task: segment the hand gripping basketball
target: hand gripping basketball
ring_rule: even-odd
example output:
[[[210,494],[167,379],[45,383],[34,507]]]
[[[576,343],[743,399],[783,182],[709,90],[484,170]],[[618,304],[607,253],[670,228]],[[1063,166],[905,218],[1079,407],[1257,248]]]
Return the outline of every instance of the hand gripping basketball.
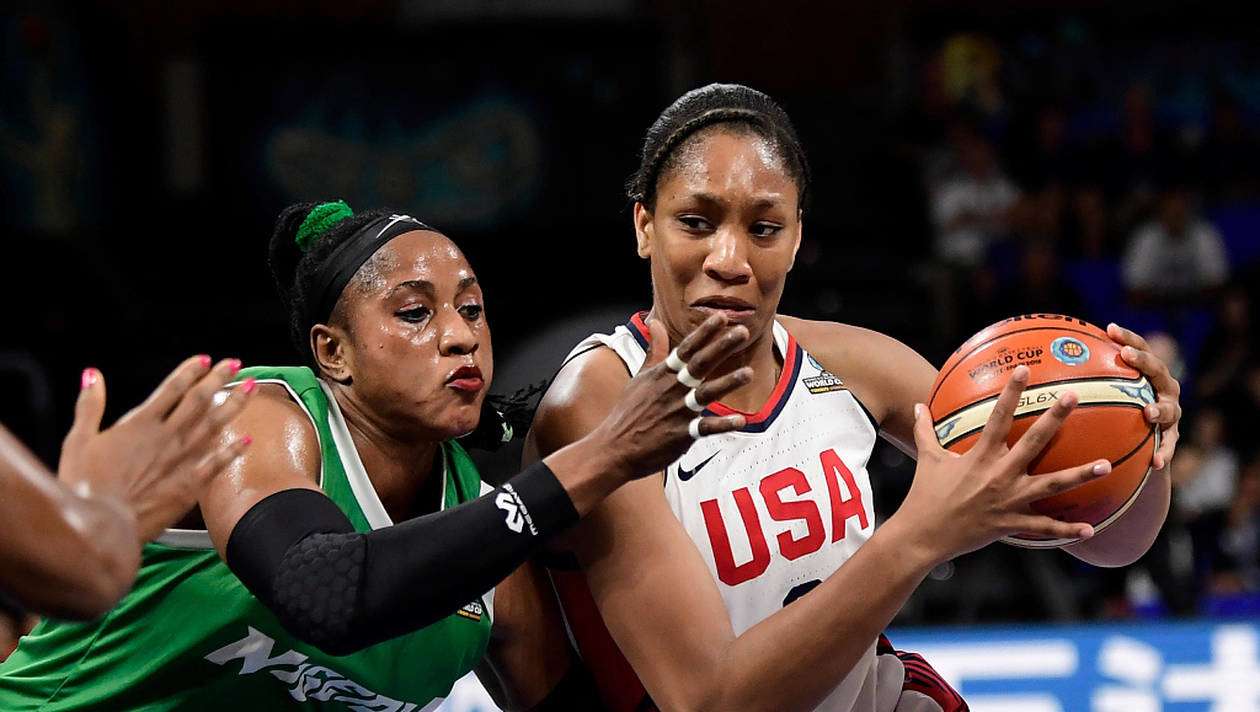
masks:
[[[927,407],[918,403],[915,408],[915,440],[918,451],[918,465],[910,492],[897,515],[917,530],[917,538],[941,561],[975,550],[1006,536],[1021,533],[1075,541],[1094,535],[1090,524],[1064,522],[1033,512],[1029,503],[1073,488],[1109,473],[1112,467],[1106,459],[1034,477],[1026,475],[1030,464],[1047,445],[1079,402],[1074,392],[1065,392],[1010,449],[1005,445],[1017,406],[1030,375],[1026,366],[1016,368],[999,396],[975,445],[962,456],[946,450],[939,445]]]
[[[730,326],[724,316],[715,314],[686,336],[671,353],[666,328],[656,318],[649,321],[651,345],[647,359],[637,375],[627,385],[615,407],[596,431],[615,452],[616,458],[626,465],[632,479],[660,471],[683,454],[696,438],[738,429],[745,425],[745,417],[738,415],[721,417],[698,415],[706,406],[749,382],[753,371],[746,366],[708,380],[714,369],[747,344],[750,332],[741,325]]]
[[[1167,365],[1158,357],[1151,352],[1151,347],[1143,337],[1136,333],[1112,323],[1106,329],[1107,334],[1112,340],[1121,345],[1121,356],[1127,364],[1141,372],[1150,382],[1156,394],[1156,402],[1145,407],[1144,414],[1149,422],[1160,425],[1161,433],[1158,449],[1152,455],[1152,466],[1158,470],[1164,469],[1172,459],[1179,436],[1179,421],[1182,415],[1182,409],[1179,403],[1180,384],[1171,374]]]

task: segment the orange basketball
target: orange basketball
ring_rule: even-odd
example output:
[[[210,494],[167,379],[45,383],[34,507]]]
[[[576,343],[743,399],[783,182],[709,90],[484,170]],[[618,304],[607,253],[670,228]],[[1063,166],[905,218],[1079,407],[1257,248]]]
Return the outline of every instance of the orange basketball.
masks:
[[[1033,510],[1063,521],[1091,523],[1099,532],[1113,522],[1131,505],[1149,477],[1151,459],[1159,441],[1158,427],[1147,422],[1142,409],[1156,398],[1147,379],[1121,359],[1120,348],[1104,331],[1080,319],[1060,315],[1042,314],[1012,317],[981,330],[955,351],[941,368],[928,403],[939,442],[952,452],[965,453],[976,441],[1009,374],[1021,363],[1030,369],[1029,381],[1016,412],[1007,445],[1013,445],[1059,395],[1071,389],[1080,401],[1049,445],[1030,465],[1029,475],[1052,472],[1102,459],[1110,460],[1114,469],[1108,474],[1070,491],[1034,502]],[[1036,548],[1058,547],[1073,542],[1021,535],[1003,539],[1009,543]]]

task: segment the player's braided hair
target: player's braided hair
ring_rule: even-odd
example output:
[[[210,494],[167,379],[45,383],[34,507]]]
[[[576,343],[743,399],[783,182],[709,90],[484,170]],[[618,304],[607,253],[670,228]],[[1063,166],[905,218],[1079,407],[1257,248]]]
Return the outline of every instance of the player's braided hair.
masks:
[[[269,245],[269,266],[279,295],[288,313],[290,334],[295,346],[309,363],[314,358],[310,350],[310,330],[313,325],[308,314],[309,301],[314,299],[315,276],[318,269],[340,244],[355,234],[359,229],[391,211],[381,210],[350,214],[348,206],[342,214],[333,214],[322,220],[310,220],[319,217],[314,211],[339,204],[306,202],[291,205],[283,210],[277,219]]]
[[[809,167],[804,151],[790,119],[784,110],[768,95],[746,86],[735,84],[711,84],[686,93],[665,109],[648,130],[642,148],[639,168],[627,181],[627,194],[632,201],[641,202],[650,209],[654,208],[658,183],[675,165],[682,148],[691,140],[710,127],[720,126],[752,132],[770,142],[780,157],[788,174],[797,185],[800,205],[805,205],[809,181]]]

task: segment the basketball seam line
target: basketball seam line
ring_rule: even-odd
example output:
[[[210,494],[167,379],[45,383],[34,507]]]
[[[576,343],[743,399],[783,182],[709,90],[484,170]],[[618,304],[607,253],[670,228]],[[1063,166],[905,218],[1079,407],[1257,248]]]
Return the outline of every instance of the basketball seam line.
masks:
[[[1119,401],[1111,402],[1100,401],[1087,404],[1078,404],[1073,410],[1079,410],[1103,406],[1114,407],[1144,408],[1144,406],[1138,406],[1130,402]],[[988,422],[978,427],[973,428],[954,437],[941,444],[945,448],[970,435],[982,431]],[[1012,422],[1035,416],[1039,416],[1053,406],[1048,406],[1042,409],[1029,411],[1012,417]]]
[[[1044,327],[1031,327],[1001,334],[978,345],[961,357],[949,370],[939,377],[939,382],[930,395],[929,403],[934,399],[945,379],[950,375],[970,356],[1000,339],[1017,334],[1026,332],[1047,330],[1064,331],[1088,336],[1098,341],[1102,341],[1096,334],[1072,328],[1043,326]]]
[[[1126,378],[1122,376],[1092,376],[1058,380],[1026,385],[1025,390],[1049,386],[1098,381],[1121,381],[1128,383],[1137,384],[1147,380],[1144,375],[1140,375],[1136,378]],[[938,422],[944,421],[957,415],[962,412],[974,407],[991,401],[995,401],[1001,396],[1000,392],[991,396],[964,405],[934,420]],[[1155,388],[1151,384],[1152,392]]]

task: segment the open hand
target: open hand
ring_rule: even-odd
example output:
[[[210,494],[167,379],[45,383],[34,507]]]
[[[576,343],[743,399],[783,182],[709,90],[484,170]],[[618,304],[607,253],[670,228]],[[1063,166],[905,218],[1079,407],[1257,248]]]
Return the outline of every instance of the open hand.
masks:
[[[220,437],[225,427],[242,411],[255,386],[249,378],[225,398],[216,396],[241,367],[236,359],[223,360],[212,368],[209,356],[190,357],[174,370],[144,403],[124,415],[110,429],[99,429],[107,398],[103,376],[96,369],[85,369],[73,425],[64,441],[58,470],[60,479],[80,493],[112,498],[133,510],[142,542],[151,540],[189,511],[205,483],[245,450],[250,442],[248,436],[220,445]]]

